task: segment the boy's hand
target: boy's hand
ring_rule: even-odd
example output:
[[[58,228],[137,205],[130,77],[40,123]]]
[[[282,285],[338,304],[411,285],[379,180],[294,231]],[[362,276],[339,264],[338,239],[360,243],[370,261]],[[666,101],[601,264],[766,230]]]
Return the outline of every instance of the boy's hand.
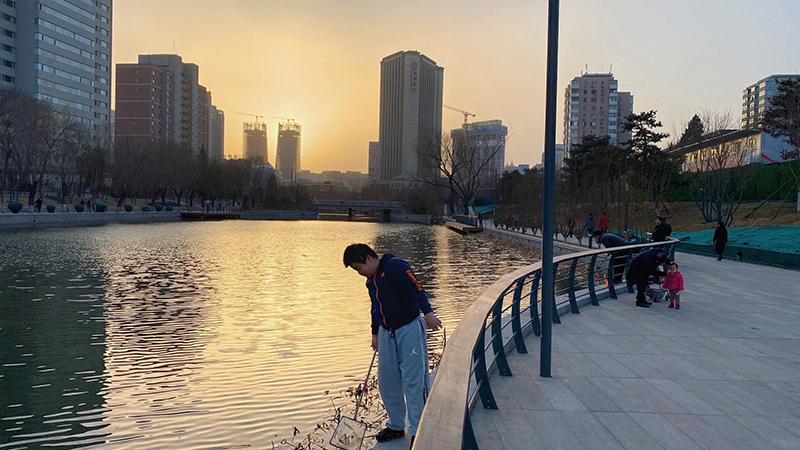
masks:
[[[432,330],[437,330],[441,328],[442,324],[441,320],[432,312],[431,312],[424,315],[424,319],[427,329]]]
[[[377,351],[378,349],[378,335],[372,335],[372,339],[371,346],[374,351]]]

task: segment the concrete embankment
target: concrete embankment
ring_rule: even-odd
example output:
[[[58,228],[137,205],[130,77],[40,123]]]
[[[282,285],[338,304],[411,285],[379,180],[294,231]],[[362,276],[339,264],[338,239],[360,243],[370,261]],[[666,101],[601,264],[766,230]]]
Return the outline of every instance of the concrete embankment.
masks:
[[[504,239],[542,251],[542,237],[502,229],[491,226],[485,226],[483,229],[485,233],[499,238]],[[556,240],[553,241],[555,255],[561,255],[588,250],[588,247]]]
[[[92,212],[79,213],[75,212],[35,213],[21,213],[17,214],[5,213],[0,214],[0,230],[8,230],[38,228],[92,226],[97,226],[114,223],[130,224],[180,221],[180,212],[174,211],[149,212],[133,211],[129,212],[123,211],[107,211],[102,213]]]

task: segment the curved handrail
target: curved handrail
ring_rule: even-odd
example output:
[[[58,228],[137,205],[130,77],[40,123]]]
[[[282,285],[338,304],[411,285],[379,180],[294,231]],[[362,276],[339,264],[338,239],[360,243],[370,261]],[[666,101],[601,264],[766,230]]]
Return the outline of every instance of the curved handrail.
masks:
[[[538,335],[540,315],[538,305],[538,284],[541,261],[518,269],[503,276],[481,293],[477,300],[469,307],[451,337],[438,367],[435,379],[423,413],[413,448],[417,450],[450,449],[477,449],[469,415],[472,404],[479,397],[485,408],[496,409],[489,383],[485,355],[487,347],[485,343],[487,332],[491,332],[490,338],[494,341],[498,338],[503,361],[498,360],[500,356],[494,347],[495,359],[493,363],[502,375],[511,375],[510,368],[500,366],[505,363],[505,355],[510,349],[505,345],[513,341],[518,341],[520,329],[525,327]],[[674,239],[666,242],[637,244],[619,247],[596,249],[555,257],[553,265],[569,271],[567,287],[560,292],[568,294],[570,307],[573,312],[578,312],[575,283],[578,260],[589,258],[585,279],[587,292],[581,295],[587,295],[593,304],[597,304],[598,289],[595,285],[595,268],[598,256],[605,255],[610,262],[621,253],[629,260],[636,250],[676,244],[680,241]],[[510,294],[514,294],[511,322],[518,321],[514,325],[514,336],[504,340],[502,333],[495,332],[502,327],[503,300]],[[531,291],[530,320],[523,327],[519,327],[520,301],[520,288],[527,279],[531,280]],[[608,281],[607,295],[615,298],[613,264],[609,264],[605,274]],[[556,323],[558,316],[556,312],[553,317]]]

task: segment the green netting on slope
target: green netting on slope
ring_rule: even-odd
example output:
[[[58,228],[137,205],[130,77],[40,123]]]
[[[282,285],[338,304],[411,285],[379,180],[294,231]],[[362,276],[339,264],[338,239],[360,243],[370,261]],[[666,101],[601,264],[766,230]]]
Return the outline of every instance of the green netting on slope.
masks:
[[[800,254],[800,226],[789,225],[787,226],[763,227],[733,227],[728,229],[729,240],[727,244],[746,248],[756,248],[783,253]],[[689,237],[688,243],[697,244],[712,245],[712,240],[714,228],[706,230],[686,232],[676,231],[672,235],[679,239]]]

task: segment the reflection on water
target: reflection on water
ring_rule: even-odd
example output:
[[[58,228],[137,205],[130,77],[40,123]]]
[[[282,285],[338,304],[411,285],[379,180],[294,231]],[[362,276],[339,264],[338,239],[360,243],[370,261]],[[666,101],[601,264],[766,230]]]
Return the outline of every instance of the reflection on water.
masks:
[[[45,444],[113,448],[181,448],[249,445],[261,448],[290,435],[293,428],[310,429],[331,406],[325,393],[353,386],[370,359],[369,303],[363,278],[341,266],[341,252],[348,243],[367,242],[381,252],[395,253],[410,262],[431,295],[433,305],[451,332],[474,297],[503,273],[534,260],[532,251],[480,236],[460,236],[439,226],[314,222],[250,222],[184,223],[21,232],[0,235],[0,448],[33,447]]]

